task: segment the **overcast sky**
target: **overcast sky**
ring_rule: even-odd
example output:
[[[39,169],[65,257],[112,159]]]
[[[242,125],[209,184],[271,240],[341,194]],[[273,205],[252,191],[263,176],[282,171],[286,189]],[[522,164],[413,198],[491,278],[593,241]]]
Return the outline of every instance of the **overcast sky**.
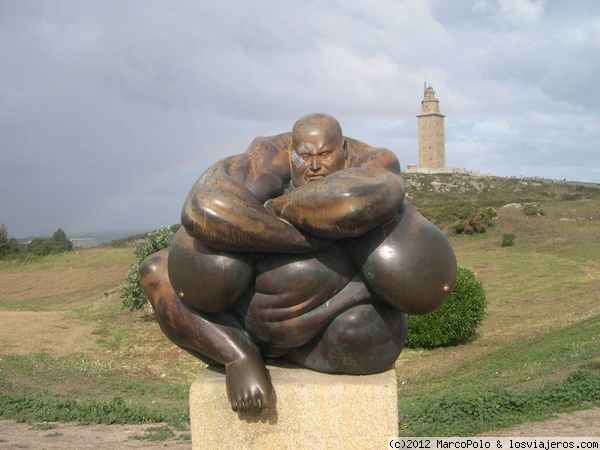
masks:
[[[100,230],[148,230],[178,222],[183,199],[196,178],[212,163],[225,156],[242,152],[254,137],[289,131],[296,118],[311,112],[327,112],[338,118],[346,135],[395,151],[403,167],[417,162],[416,122],[425,80],[433,86],[446,116],[446,164],[501,176],[520,175],[600,182],[600,1],[520,0],[396,0],[130,1],[50,1],[0,0],[0,222],[6,225],[10,235],[47,234],[62,226],[70,234]]]

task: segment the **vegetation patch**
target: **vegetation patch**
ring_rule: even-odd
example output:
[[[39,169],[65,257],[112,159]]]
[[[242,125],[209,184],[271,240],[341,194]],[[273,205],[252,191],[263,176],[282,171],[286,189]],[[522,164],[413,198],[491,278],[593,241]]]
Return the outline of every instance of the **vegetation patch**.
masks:
[[[400,383],[399,396],[399,410],[401,414],[401,433],[406,436],[421,435],[470,435],[519,423],[544,419],[554,413],[594,407],[600,404],[600,315],[590,319],[529,339],[516,340],[478,357],[470,357],[455,369],[434,375],[426,369],[427,378],[418,380],[410,379]]]
[[[505,233],[507,234],[503,234],[502,239],[501,246],[504,247],[510,247],[514,246],[516,239],[516,235],[513,233]]]
[[[64,396],[49,393],[35,396],[24,396],[7,393],[0,393],[0,419],[10,419],[22,422],[75,422],[81,424],[134,424],[164,422],[180,427],[189,423],[189,414],[186,409],[176,408],[164,408],[160,410],[153,410],[142,405],[126,403],[121,397],[115,397],[108,401],[98,401],[94,399],[77,400]]]
[[[535,203],[528,203],[523,206],[522,212],[527,216],[538,216],[545,215],[545,214],[542,208],[539,204]]]
[[[137,440],[154,441],[154,442],[159,441],[172,440],[177,437],[176,433],[167,425],[162,425],[164,426],[150,427],[145,430],[144,434],[131,436],[130,440],[131,439]]]
[[[568,410],[574,407],[580,408],[597,405],[600,400],[600,374],[584,369],[575,370],[567,379],[534,390],[520,391],[496,388],[460,393],[449,392],[442,396],[436,395],[423,395],[404,405],[400,411],[402,416],[400,428],[404,436],[448,436],[453,435],[468,436],[494,428],[505,427],[523,422],[543,419],[556,412]]]
[[[433,222],[441,226],[451,225],[451,230],[459,234],[473,234],[485,232],[494,221],[498,215],[496,209],[491,207],[483,207],[470,203],[461,203],[457,204],[449,204],[426,208],[423,209],[423,214]]]
[[[497,213],[495,209],[489,207],[487,208],[479,208],[472,212],[465,218],[460,220],[454,225],[454,229],[457,233],[472,234],[486,232],[489,227],[497,216]]]
[[[467,342],[475,336],[477,327],[485,315],[486,300],[484,288],[482,284],[468,268],[458,268],[456,285],[448,301],[438,310],[429,314],[417,316],[410,315],[408,320],[409,328],[407,347],[434,348]]]
[[[168,247],[172,240],[175,232],[178,226],[166,227],[150,232],[145,239],[136,240],[134,246],[134,253],[137,259],[137,263],[131,266],[125,277],[125,279],[120,287],[119,293],[123,309],[130,310],[140,309],[147,304],[147,299],[140,284],[139,275],[139,266],[143,259],[151,254]]]
[[[26,245],[20,245],[14,237],[9,238],[7,229],[4,225],[0,225],[0,258],[16,258],[25,259],[30,261],[45,256],[70,251],[74,248],[72,244],[64,231],[60,228],[55,231],[52,237],[48,238],[37,237],[32,240]]]

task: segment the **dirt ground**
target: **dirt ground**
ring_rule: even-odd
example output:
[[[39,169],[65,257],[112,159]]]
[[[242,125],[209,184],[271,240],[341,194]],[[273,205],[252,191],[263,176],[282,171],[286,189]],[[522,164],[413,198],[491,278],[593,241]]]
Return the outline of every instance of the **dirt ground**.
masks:
[[[94,348],[95,340],[89,338],[92,334],[94,327],[87,323],[66,319],[63,311],[2,311],[0,318],[0,343],[6,350],[16,354],[27,354],[45,351],[54,356],[64,356]]]
[[[0,449],[122,449],[191,449],[191,441],[172,440],[153,442],[145,440],[134,439],[134,436],[143,436],[148,434],[148,430],[157,427],[157,424],[145,425],[87,425],[83,426],[67,423],[37,424],[33,425],[2,420],[0,424]]]
[[[191,449],[191,441],[171,440],[155,442],[133,439],[133,436],[142,436],[158,425],[100,425],[82,426],[71,424],[54,423],[43,426],[18,423],[11,421],[0,421],[0,449],[62,449],[71,448],[86,449],[90,448],[101,449],[157,449],[161,448],[178,449]],[[521,437],[530,436],[544,437],[553,436],[600,436],[600,408],[565,414],[558,414],[552,419],[542,422],[525,424],[505,429],[486,432],[481,436],[517,436]]]

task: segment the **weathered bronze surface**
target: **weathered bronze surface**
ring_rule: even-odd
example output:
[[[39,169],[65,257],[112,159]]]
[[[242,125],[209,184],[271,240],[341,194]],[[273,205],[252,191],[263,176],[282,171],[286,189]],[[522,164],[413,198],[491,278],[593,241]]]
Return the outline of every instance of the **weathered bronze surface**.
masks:
[[[264,362],[266,358],[280,358],[320,372],[359,374],[377,373],[392,366],[404,346],[407,333],[406,314],[424,314],[435,310],[448,298],[455,284],[456,257],[444,235],[405,200],[398,159],[393,153],[343,136],[340,126],[331,115],[313,114],[298,119],[291,133],[256,138],[244,153],[217,162],[200,177],[186,198],[182,213],[182,225],[169,248],[151,255],[141,264],[141,281],[164,333],[176,344],[209,364],[225,365],[227,392],[234,411],[262,410],[272,405],[274,392]]]

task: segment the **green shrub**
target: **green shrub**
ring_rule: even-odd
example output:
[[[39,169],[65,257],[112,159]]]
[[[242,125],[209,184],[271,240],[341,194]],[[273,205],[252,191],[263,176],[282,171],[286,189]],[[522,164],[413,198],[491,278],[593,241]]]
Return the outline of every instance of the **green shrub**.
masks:
[[[515,234],[513,233],[505,233],[507,234],[503,234],[501,245],[503,247],[507,247],[514,246],[516,238]]]
[[[580,198],[581,197],[577,194],[569,193],[565,193],[560,196],[561,200],[570,201],[576,200]]]
[[[537,216],[544,215],[544,213],[540,205],[535,203],[528,203],[523,206],[523,208],[522,212],[527,216]]]
[[[494,208],[488,207],[480,207],[472,203],[460,203],[422,209],[425,216],[434,223],[439,225],[444,224],[453,224],[453,230],[458,233],[472,234],[485,232],[497,216],[497,212]]]
[[[174,235],[175,231],[178,227],[166,227],[150,232],[145,239],[136,240],[134,244],[134,253],[137,258],[137,264],[132,265],[119,289],[119,294],[123,309],[130,310],[140,309],[147,303],[147,299],[142,289],[139,278],[139,265],[143,259],[151,254],[163,249],[169,246]]]
[[[481,282],[477,280],[473,272],[465,268],[458,268],[456,285],[448,301],[438,310],[430,314],[419,316],[409,316],[408,320],[409,328],[407,347],[416,348],[434,348],[467,342],[474,337],[477,327],[484,317],[486,304],[485,292]]]
[[[464,219],[455,224],[454,230],[459,234],[463,233],[468,234],[482,233],[485,232],[492,222],[495,217],[497,217],[497,212],[492,208],[480,208],[472,212]]]
[[[476,205],[469,203],[465,203],[461,204],[453,204],[445,205],[441,207],[436,211],[434,219],[436,223],[453,222],[457,220],[464,220],[476,212],[478,209]]]
[[[52,247],[52,243],[50,239],[38,237],[33,239],[27,245],[27,253],[34,256],[45,256],[50,254]]]
[[[122,308],[128,310],[134,310],[142,308],[147,303],[147,299],[140,284],[139,275],[139,265],[132,265],[128,271],[122,284],[119,289],[119,294],[121,301]]]

